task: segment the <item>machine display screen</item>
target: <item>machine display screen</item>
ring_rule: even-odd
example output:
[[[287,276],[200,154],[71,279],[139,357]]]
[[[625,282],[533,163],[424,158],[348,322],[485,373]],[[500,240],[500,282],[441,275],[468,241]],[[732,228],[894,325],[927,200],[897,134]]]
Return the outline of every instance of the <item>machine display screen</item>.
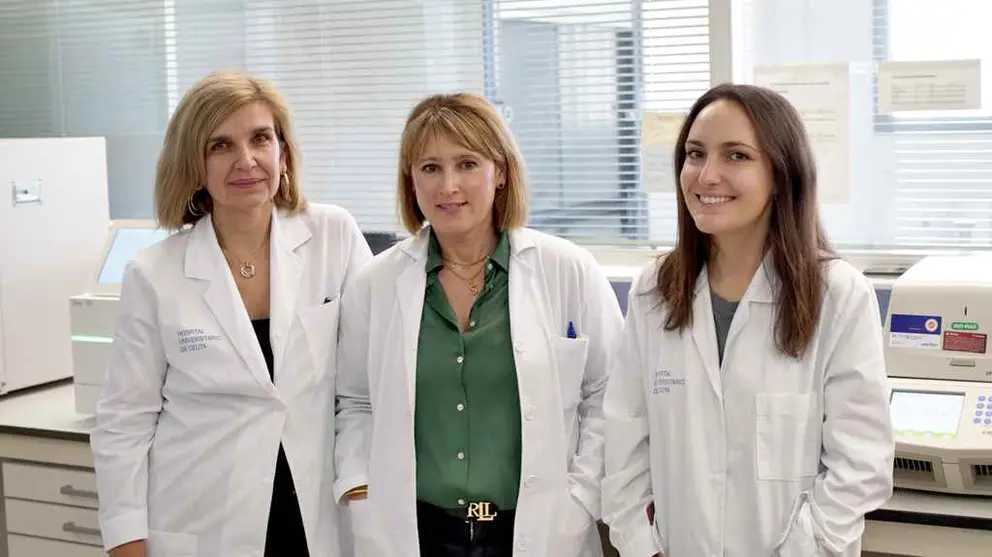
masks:
[[[169,231],[155,228],[122,228],[117,230],[111,246],[108,250],[99,275],[99,284],[120,284],[125,267],[141,250],[169,236]]]
[[[957,435],[960,418],[965,396],[961,393],[950,393],[895,390],[891,395],[890,410],[893,428],[897,434],[911,434],[937,437]]]

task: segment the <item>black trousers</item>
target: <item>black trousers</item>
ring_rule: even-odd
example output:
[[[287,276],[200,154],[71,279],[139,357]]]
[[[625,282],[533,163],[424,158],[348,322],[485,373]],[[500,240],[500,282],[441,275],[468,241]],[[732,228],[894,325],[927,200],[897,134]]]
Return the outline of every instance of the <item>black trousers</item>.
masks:
[[[280,445],[277,462],[265,544],[264,557],[309,557],[309,554],[302,517],[291,473],[283,447]]]
[[[418,501],[417,506],[418,530],[421,557],[512,557],[514,510],[500,510],[492,522],[468,522],[445,509]]]

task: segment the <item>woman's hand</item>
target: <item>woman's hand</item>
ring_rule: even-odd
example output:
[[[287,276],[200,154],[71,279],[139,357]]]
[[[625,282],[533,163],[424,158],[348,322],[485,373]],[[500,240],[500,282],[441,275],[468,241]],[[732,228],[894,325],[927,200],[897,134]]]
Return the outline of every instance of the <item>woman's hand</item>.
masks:
[[[139,540],[137,541],[129,542],[114,548],[109,551],[109,557],[145,557],[145,544],[144,540]]]

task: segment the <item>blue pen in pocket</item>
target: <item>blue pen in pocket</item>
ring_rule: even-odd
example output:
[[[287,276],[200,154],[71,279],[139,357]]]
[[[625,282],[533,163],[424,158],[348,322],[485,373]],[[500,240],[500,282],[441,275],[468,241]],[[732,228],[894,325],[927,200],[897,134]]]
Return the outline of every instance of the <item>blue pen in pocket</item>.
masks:
[[[576,339],[577,337],[575,329],[574,324],[573,322],[569,321],[566,334],[567,338],[572,339]]]

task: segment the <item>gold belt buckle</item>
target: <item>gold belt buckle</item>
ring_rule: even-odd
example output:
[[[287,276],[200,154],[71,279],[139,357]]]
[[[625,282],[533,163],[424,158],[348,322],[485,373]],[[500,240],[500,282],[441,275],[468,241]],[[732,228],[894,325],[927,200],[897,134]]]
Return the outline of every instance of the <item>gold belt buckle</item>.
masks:
[[[467,507],[466,518],[467,522],[492,522],[498,514],[494,504],[487,501],[480,501],[478,502],[470,502]]]

